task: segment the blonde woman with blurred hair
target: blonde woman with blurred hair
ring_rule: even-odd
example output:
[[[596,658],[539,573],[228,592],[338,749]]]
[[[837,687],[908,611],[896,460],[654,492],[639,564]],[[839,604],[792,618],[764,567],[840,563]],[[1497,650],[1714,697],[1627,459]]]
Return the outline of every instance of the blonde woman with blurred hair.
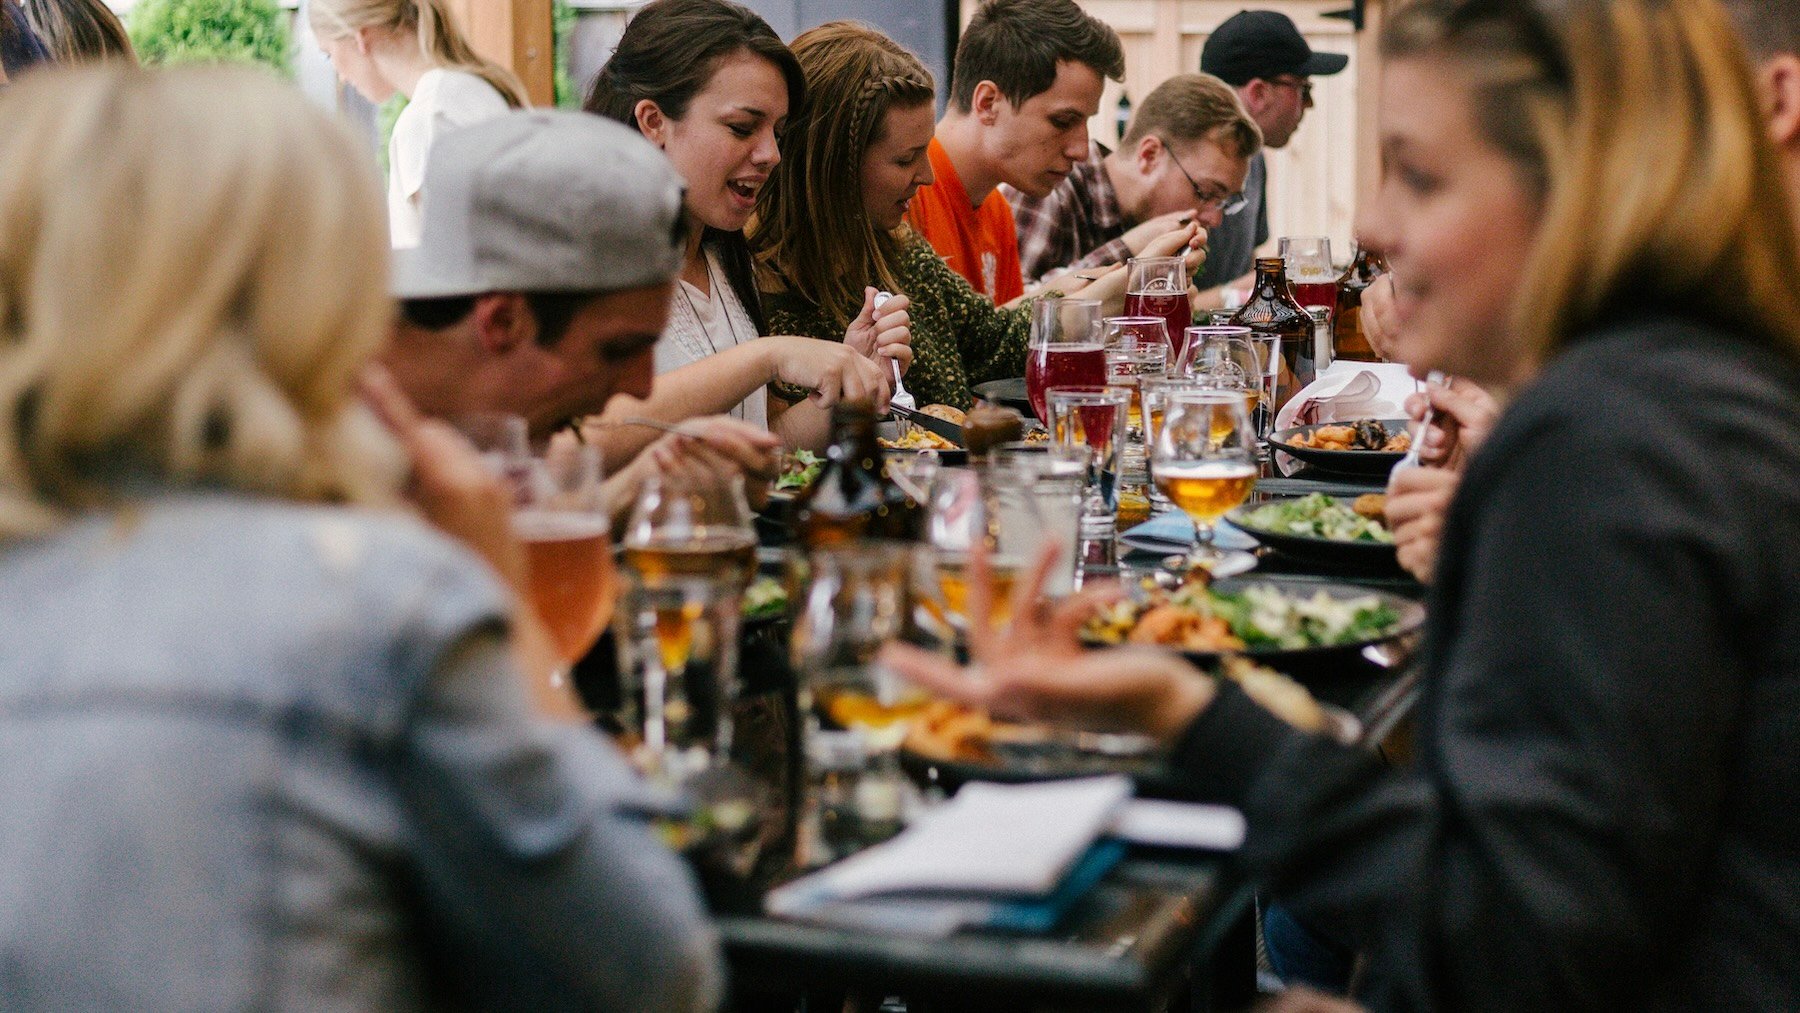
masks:
[[[391,316],[378,199],[357,141],[291,87],[254,70],[107,68],[32,74],[0,102],[0,480],[0,876],[0,1009],[406,1009],[473,1006],[705,1009],[717,999],[716,946],[687,873],[642,824],[643,791],[616,751],[589,727],[550,724],[533,713],[520,667],[550,660],[514,638],[531,624],[506,582],[523,576],[504,491],[446,426],[419,420],[388,383],[372,386],[395,440],[357,396],[357,381],[384,342]],[[399,493],[409,459],[421,506],[455,541],[408,515]]]
[[[406,249],[419,244],[421,191],[432,141],[444,133],[529,105],[524,86],[511,71],[478,55],[464,38],[445,0],[308,0],[309,24],[340,77],[373,103],[382,104],[398,93],[409,101],[394,124],[389,145],[388,208],[392,246]]]

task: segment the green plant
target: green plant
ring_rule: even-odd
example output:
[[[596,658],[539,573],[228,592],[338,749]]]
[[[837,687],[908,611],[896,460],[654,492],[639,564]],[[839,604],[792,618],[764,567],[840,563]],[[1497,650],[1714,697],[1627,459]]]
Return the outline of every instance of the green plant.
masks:
[[[210,62],[258,63],[285,75],[292,75],[291,47],[287,13],[272,0],[140,0],[129,16],[129,34],[140,58],[150,64]]]
[[[573,42],[573,35],[578,19],[578,14],[567,0],[554,0],[553,7],[554,70],[554,103],[559,108],[576,108],[580,106],[583,96],[577,93],[570,76],[570,53]]]

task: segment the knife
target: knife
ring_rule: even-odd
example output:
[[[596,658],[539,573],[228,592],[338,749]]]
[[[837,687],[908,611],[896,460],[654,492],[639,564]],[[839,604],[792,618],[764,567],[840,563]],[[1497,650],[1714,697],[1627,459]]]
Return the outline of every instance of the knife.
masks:
[[[890,402],[890,414],[896,417],[915,424],[954,443],[959,448],[965,446],[963,428],[958,425],[925,413]]]

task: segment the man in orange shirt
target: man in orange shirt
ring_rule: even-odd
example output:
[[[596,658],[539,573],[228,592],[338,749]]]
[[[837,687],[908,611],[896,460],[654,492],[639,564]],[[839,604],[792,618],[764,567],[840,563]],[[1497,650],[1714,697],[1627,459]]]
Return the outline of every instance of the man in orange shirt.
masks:
[[[1123,51],[1115,31],[1082,11],[1073,0],[991,0],[976,13],[963,35],[956,54],[950,102],[928,151],[935,182],[919,190],[911,203],[909,221],[957,273],[997,303],[1004,304],[1024,294],[1013,211],[997,188],[1003,182],[1032,197],[1046,196],[1089,154],[1087,120],[1097,113],[1105,76],[1120,81],[1124,72]]]

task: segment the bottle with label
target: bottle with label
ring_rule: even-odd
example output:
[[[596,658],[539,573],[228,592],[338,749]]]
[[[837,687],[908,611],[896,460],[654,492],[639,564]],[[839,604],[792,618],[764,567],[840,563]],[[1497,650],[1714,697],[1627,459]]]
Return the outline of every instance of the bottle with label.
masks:
[[[876,438],[876,414],[868,401],[841,401],[833,410],[833,435],[818,479],[795,500],[794,514],[796,538],[807,552],[865,538],[919,542],[924,529],[925,511],[923,504],[913,501],[887,476],[882,448]]]
[[[1281,361],[1277,374],[1274,410],[1278,410],[1299,389],[1314,380],[1314,326],[1312,317],[1298,304],[1286,276],[1284,259],[1278,257],[1255,259],[1255,283],[1249,299],[1231,318],[1230,325],[1249,327],[1255,334],[1277,336]]]
[[[1338,281],[1338,287],[1334,336],[1334,358],[1356,361],[1380,361],[1364,333],[1361,317],[1363,292],[1386,267],[1379,254],[1367,248],[1358,248],[1350,265]]]

